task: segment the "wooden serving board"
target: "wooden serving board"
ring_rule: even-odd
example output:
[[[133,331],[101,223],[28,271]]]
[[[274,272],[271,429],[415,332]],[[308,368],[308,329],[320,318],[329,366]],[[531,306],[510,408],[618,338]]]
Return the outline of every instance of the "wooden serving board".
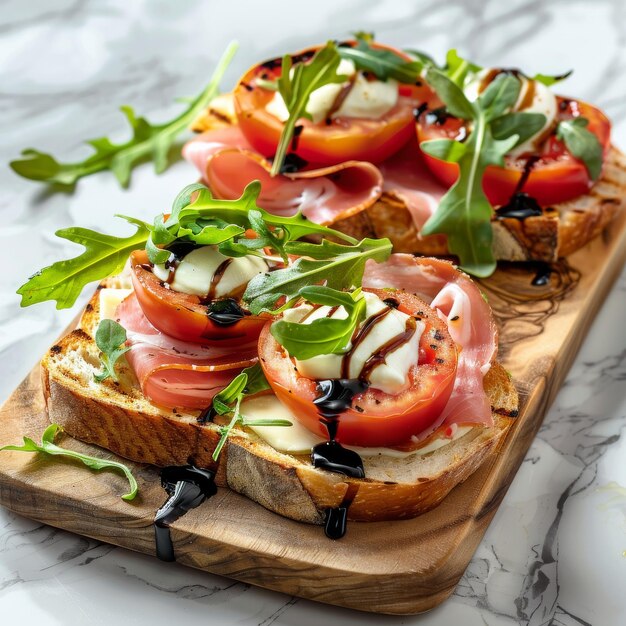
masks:
[[[506,491],[565,376],[596,313],[622,267],[626,253],[626,215],[621,214],[602,235],[567,260],[556,264],[548,286],[538,287],[531,284],[537,268],[503,266],[482,285],[500,324],[501,360],[514,377],[522,399],[520,415],[502,443],[477,472],[456,489],[434,510],[411,521],[350,524],[347,535],[339,541],[327,540],[321,528],[284,519],[226,488],[172,525],[171,530],[176,556],[180,563],[267,588],[323,602],[372,612],[408,614],[429,610],[449,596],[462,575]],[[114,472],[93,473],[71,461],[49,461],[40,455],[4,451],[0,456],[0,503],[17,513],[57,527],[148,554],[156,554],[152,518],[166,498],[157,469],[128,462],[140,481],[140,495],[130,504],[119,499],[127,484]],[[0,414],[0,445],[20,442],[23,434],[39,439],[47,423],[37,365],[4,405]],[[109,453],[66,437],[62,445],[93,454],[114,457]]]

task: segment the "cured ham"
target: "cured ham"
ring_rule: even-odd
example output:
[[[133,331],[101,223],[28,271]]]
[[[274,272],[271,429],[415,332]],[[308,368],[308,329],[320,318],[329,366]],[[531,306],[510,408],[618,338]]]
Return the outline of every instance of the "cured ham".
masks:
[[[416,437],[421,441],[436,429],[453,425],[470,424],[494,425],[490,404],[483,387],[483,379],[497,353],[497,330],[490,307],[484,299],[477,285],[466,275],[444,260],[416,258],[406,254],[393,254],[388,261],[378,264],[368,260],[363,281],[363,287],[378,288],[393,287],[418,295],[436,309],[440,318],[447,322],[451,336],[460,348],[455,385],[444,411],[428,431]]]
[[[392,157],[376,165],[363,161],[347,161],[338,165],[314,169],[305,169],[295,173],[270,177],[270,163],[253,149],[237,125],[218,127],[203,133],[185,145],[182,155],[199,170],[205,182],[216,196],[227,199],[237,199],[251,180],[260,180],[262,187],[258,205],[274,214],[291,215],[300,211],[311,220],[323,224],[329,224],[352,216],[372,206],[383,192],[403,202],[409,212],[418,232],[433,213],[445,191],[444,187],[433,178],[424,163],[415,138]]]
[[[144,395],[157,404],[173,408],[203,409],[209,406],[214,395],[226,386],[244,368],[253,364],[258,360],[256,342],[246,346],[238,347],[236,355],[232,355],[232,349],[194,344],[175,339],[164,334],[151,325],[143,313],[133,292],[118,307],[116,313],[119,322],[127,331],[127,344],[131,349],[125,354],[129,363],[136,375]]]

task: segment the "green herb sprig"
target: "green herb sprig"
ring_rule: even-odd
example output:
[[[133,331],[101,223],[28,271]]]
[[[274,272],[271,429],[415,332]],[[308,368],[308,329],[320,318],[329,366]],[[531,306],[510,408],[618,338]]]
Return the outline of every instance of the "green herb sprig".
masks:
[[[447,161],[457,163],[459,167],[459,178],[442,199],[435,213],[431,216],[422,229],[424,235],[439,233],[446,234],[450,252],[459,257],[461,266],[467,272],[480,277],[489,276],[495,269],[496,263],[492,248],[493,233],[491,225],[492,207],[483,190],[482,181],[485,170],[490,165],[504,166],[504,156],[526,137],[529,129],[544,126],[546,119],[542,114],[526,113],[508,113],[518,98],[521,86],[519,79],[515,76],[502,74],[495,79],[474,102],[470,102],[456,81],[456,74],[471,71],[471,66],[462,63],[457,65],[452,77],[434,68],[427,69],[426,79],[435,90],[451,114],[457,117],[471,122],[471,132],[464,143],[448,139],[423,142],[420,147],[428,154]]]
[[[392,51],[384,48],[377,48],[371,45],[372,41],[361,34],[357,34],[355,46],[341,45],[336,48],[341,58],[353,62],[356,68],[360,70],[370,72],[382,81],[393,79],[405,84],[412,84],[419,80],[423,65],[420,60],[408,61]]]
[[[556,131],[556,135],[559,140],[563,141],[566,147],[571,154],[583,162],[592,180],[597,180],[601,173],[603,161],[603,149],[596,135],[587,129],[589,121],[583,117],[578,117],[570,120],[562,120],[558,125]]]
[[[335,237],[347,242],[356,243],[355,239],[338,231],[312,222],[300,213],[287,217],[274,215],[260,208],[257,203],[261,187],[259,181],[252,181],[238,200],[222,200],[214,198],[208,188],[201,184],[188,185],[176,198],[170,215],[166,220],[163,215],[156,218],[147,249],[151,262],[161,263],[168,259],[169,254],[166,250],[158,249],[157,245],[167,245],[181,238],[202,245],[218,245],[219,251],[228,256],[242,256],[248,254],[262,255],[259,251],[267,247],[271,248],[288,262],[286,246],[295,240],[311,235]],[[257,236],[253,239],[244,237],[247,229],[253,229]]]
[[[271,388],[264,375],[260,365],[256,364],[248,368],[245,368],[239,375],[232,380],[230,384],[213,398],[212,407],[220,416],[232,416],[228,424],[220,427],[220,438],[212,456],[213,460],[217,461],[230,434],[237,424],[244,426],[278,426],[287,427],[293,425],[289,420],[279,419],[259,419],[251,420],[241,413],[240,409],[243,399]]]
[[[264,255],[262,248],[273,247],[284,261],[288,261],[288,254],[298,254],[299,238],[310,235],[334,237],[351,244],[358,244],[355,239],[338,231],[312,222],[300,213],[290,217],[275,216],[258,207],[257,200],[261,184],[254,180],[244,191],[241,198],[233,200],[222,200],[213,197],[207,187],[201,184],[193,184],[184,188],[175,200],[170,216],[166,219],[163,214],[159,215],[152,225],[128,216],[117,215],[138,228],[130,237],[116,237],[79,227],[57,230],[57,236],[85,246],[85,250],[77,257],[57,262],[37,272],[16,292],[22,296],[21,307],[56,299],[58,309],[71,307],[87,284],[121,272],[131,252],[145,248],[152,263],[163,263],[171,256],[166,246],[180,240],[201,245],[216,245],[223,254],[230,256],[241,256],[247,254]],[[244,232],[251,228],[261,231],[256,239],[247,239]]]
[[[338,290],[360,286],[366,262],[370,259],[381,262],[387,259],[391,253],[392,245],[388,239],[366,239],[352,246],[337,244],[325,240],[320,244],[311,244],[304,242],[295,242],[289,246],[289,250],[303,255],[294,262],[286,267],[264,274],[257,275],[249,282],[243,298],[249,305],[250,312],[256,315],[264,311],[275,311],[275,305],[283,297],[289,302],[297,300],[302,289],[310,286],[323,284],[327,287]]]
[[[295,127],[298,120],[303,118],[311,120],[311,116],[306,109],[311,93],[323,85],[346,82],[348,76],[336,74],[341,58],[333,41],[328,43],[316,53],[310,62],[297,64],[291,77],[292,61],[290,55],[285,55],[282,60],[281,73],[278,83],[278,91],[284,100],[289,116],[283,127],[275,156],[272,164],[271,175],[275,176],[281,172],[283,164],[293,137]]]
[[[121,238],[99,233],[95,231],[79,227],[73,227],[57,231],[56,236],[84,246],[84,252],[77,257],[57,262],[39,271],[16,291],[22,296],[21,305],[23,307],[49,300],[56,300],[58,309],[71,307],[78,297],[86,284],[121,272],[131,252],[145,246],[150,233],[150,225],[133,218],[119,216],[138,227],[132,236]]]
[[[71,189],[79,179],[109,168],[113,172],[121,186],[125,188],[129,185],[133,167],[146,159],[153,159],[157,175],[162,172],[170,165],[170,150],[175,140],[206,107],[211,100],[217,95],[220,82],[237,49],[237,44],[233,42],[227,48],[219,62],[208,85],[189,105],[186,110],[169,122],[153,125],[143,117],[138,117],[130,106],[122,106],[121,110],[126,117],[132,131],[132,138],[125,143],[115,144],[106,137],[91,140],[87,142],[96,152],[82,162],[70,163],[60,163],[52,155],[30,148],[22,152],[23,158],[12,161],[9,166],[19,175],[32,180],[54,184]]]
[[[80,461],[89,468],[93,470],[111,469],[120,471],[124,474],[128,481],[130,486],[130,491],[120,497],[124,500],[131,501],[136,497],[138,490],[138,484],[130,469],[125,465],[119,462],[99,458],[69,450],[54,444],[54,440],[58,432],[62,430],[58,424],[52,424],[47,427],[42,435],[41,445],[37,443],[28,437],[23,437],[24,444],[21,446],[10,445],[0,448],[0,452],[6,450],[32,452],[38,452],[53,456],[57,456],[75,459]]]
[[[102,382],[108,378],[112,378],[114,381],[118,380],[115,370],[115,365],[121,356],[131,349],[124,345],[127,339],[126,330],[118,323],[110,319],[103,319],[100,322],[95,334],[96,345],[101,351],[100,359],[102,367],[102,372],[94,375],[95,382]]]
[[[275,322],[270,326],[270,331],[274,338],[286,349],[290,356],[300,360],[305,360],[320,354],[342,354],[348,350],[354,332],[365,316],[366,302],[359,289],[349,293],[335,290],[325,286],[311,286],[303,288],[299,291],[299,296],[310,303],[334,307],[342,307],[347,313],[347,317],[343,319],[326,317],[317,319],[308,324],[289,322],[282,319]]]

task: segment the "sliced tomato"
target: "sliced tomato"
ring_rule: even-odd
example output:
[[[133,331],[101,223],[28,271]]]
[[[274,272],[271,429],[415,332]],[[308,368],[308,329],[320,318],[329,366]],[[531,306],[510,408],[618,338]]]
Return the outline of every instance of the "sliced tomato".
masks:
[[[267,320],[267,316],[254,316],[245,311],[246,315],[234,324],[224,325],[215,323],[208,315],[209,309],[197,295],[186,294],[169,289],[147,266],[149,262],[146,251],[136,251],[131,254],[131,274],[134,290],[144,314],[157,329],[170,336],[185,341],[204,344],[239,345],[254,341],[259,335]]]
[[[379,119],[339,117],[316,124],[304,118],[297,123],[303,128],[298,137],[294,139],[291,151],[306,162],[318,165],[332,165],[351,160],[364,160],[372,162],[380,162],[395,153],[414,135],[414,108],[432,92],[426,85],[414,86],[400,85],[397,105]],[[276,151],[284,124],[265,109],[275,93],[256,84],[256,79],[275,80],[281,73],[280,58],[254,66],[242,77],[234,91],[235,108],[239,125],[247,139],[264,157],[272,158]],[[316,48],[303,51],[292,56],[293,62],[305,62],[314,55]],[[374,44],[393,51],[403,59],[410,60],[404,53],[397,49]]]
[[[543,206],[566,201],[588,192],[593,183],[583,162],[573,156],[553,133],[545,142],[538,153],[523,155],[517,158],[506,157],[506,167],[488,166],[483,179],[483,189],[493,206],[505,205],[514,193],[522,191],[533,197]],[[427,108],[419,117],[417,125],[418,142],[441,138],[464,139],[469,132],[462,120],[446,115],[436,115],[431,112],[441,106],[441,101],[431,100]],[[590,121],[586,128],[596,135],[606,156],[610,147],[610,122],[600,110],[584,102],[557,96],[558,110],[557,121],[583,116]],[[436,177],[447,186],[451,186],[458,178],[458,165],[424,154],[426,164]],[[519,185],[526,169],[527,179]]]
[[[428,429],[442,412],[453,389],[457,364],[457,350],[445,324],[425,302],[415,295],[398,291],[366,289],[384,299],[392,297],[399,303],[399,311],[418,317],[427,324],[420,341],[418,362],[409,370],[409,388],[394,396],[379,390],[371,388],[353,398],[351,407],[339,416],[337,440],[345,444],[364,446],[399,446]],[[275,394],[292,412],[295,417],[309,430],[324,437],[329,436],[314,401],[319,395],[316,381],[302,376],[298,373],[291,359],[271,335],[269,322],[261,334],[259,341],[259,355],[262,367]]]

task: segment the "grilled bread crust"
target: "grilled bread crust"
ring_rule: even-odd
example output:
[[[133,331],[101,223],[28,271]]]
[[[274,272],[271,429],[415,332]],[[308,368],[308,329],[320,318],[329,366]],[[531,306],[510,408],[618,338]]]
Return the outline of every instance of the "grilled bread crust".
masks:
[[[574,252],[601,233],[616,215],[626,204],[626,157],[617,148],[611,147],[600,178],[586,194],[569,201],[543,208],[543,214],[522,219],[494,217],[492,221],[494,254],[497,260],[553,262]],[[351,217],[335,222],[333,227],[359,239],[366,237],[375,238],[389,238],[393,243],[394,251],[432,256],[449,256],[446,237],[442,235],[420,236],[411,216],[402,200],[393,194],[384,192],[376,203]],[[212,102],[209,108],[201,114],[192,126],[192,130],[201,132],[237,123],[231,94],[224,94]]]
[[[483,381],[492,406],[494,427],[476,426],[463,436],[428,454],[398,458],[383,456],[364,458],[366,479],[353,479],[312,467],[309,457],[295,456],[277,451],[248,429],[238,428],[231,433],[216,465],[212,453],[220,437],[218,424],[198,424],[196,412],[157,407],[144,397],[132,370],[123,357],[118,363],[118,382],[108,379],[98,384],[93,375],[100,371],[99,351],[93,338],[100,319],[98,290],[88,305],[77,327],[49,349],[42,361],[42,379],[49,419],[76,438],[102,447],[130,460],[161,466],[193,464],[215,470],[217,483],[241,493],[278,514],[301,522],[322,523],[325,509],[340,505],[351,483],[359,486],[348,517],[354,520],[388,520],[414,517],[436,506],[450,490],[473,473],[496,447],[518,413],[518,395],[505,370],[496,362]],[[124,286],[115,278],[103,282],[99,288]]]

